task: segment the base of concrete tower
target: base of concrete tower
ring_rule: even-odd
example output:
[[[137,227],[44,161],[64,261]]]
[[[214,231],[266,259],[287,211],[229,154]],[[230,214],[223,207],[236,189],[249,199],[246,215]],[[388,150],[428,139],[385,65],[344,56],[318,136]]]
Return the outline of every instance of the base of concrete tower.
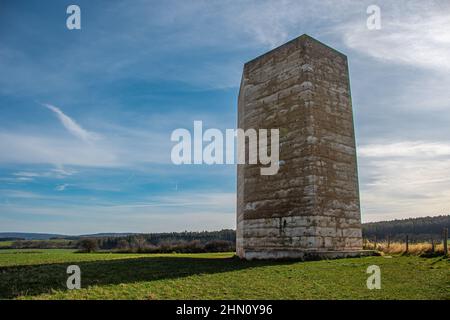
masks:
[[[245,250],[245,252],[238,255],[241,259],[252,260],[281,260],[285,259],[306,260],[336,259],[341,258],[359,257],[370,256],[374,255],[376,251],[370,250],[300,250],[282,250],[279,249],[275,250]]]

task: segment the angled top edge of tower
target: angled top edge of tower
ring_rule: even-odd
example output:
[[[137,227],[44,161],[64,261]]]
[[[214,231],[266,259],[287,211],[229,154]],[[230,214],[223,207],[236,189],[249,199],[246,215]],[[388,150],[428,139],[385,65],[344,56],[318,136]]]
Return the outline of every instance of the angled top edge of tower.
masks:
[[[312,37],[307,34],[303,34],[299,36],[265,53],[264,53],[249,61],[244,64],[244,68],[245,68],[254,63],[264,58],[273,54],[283,48],[296,43],[297,42],[299,42],[304,41],[308,39],[311,40],[317,44],[318,44],[337,54],[347,60],[347,56],[341,52]]]

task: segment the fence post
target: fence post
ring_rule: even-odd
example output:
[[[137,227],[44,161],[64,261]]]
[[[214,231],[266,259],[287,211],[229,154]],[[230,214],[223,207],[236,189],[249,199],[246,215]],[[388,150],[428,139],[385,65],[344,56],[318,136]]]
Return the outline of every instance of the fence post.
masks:
[[[410,236],[406,235],[406,251],[404,252],[408,253],[409,249],[409,237]]]
[[[390,235],[388,235],[387,238],[387,248],[390,248]]]
[[[374,250],[378,249],[377,248],[377,238],[375,235],[374,244]]]
[[[444,251],[444,255],[448,255],[448,228],[444,228],[443,231],[443,243]]]
[[[435,251],[435,247],[434,240],[432,237],[431,242],[431,248],[433,254]]]

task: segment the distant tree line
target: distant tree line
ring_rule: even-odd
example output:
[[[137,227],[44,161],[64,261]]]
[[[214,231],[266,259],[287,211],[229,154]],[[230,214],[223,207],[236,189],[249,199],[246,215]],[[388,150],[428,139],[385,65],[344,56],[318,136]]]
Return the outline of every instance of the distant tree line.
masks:
[[[10,248],[19,249],[73,249],[78,247],[78,240],[63,240],[59,239],[57,240],[17,240],[12,242]]]
[[[150,252],[154,253],[173,252],[212,252],[235,251],[235,231],[230,229],[225,229],[220,231],[184,232],[158,233],[140,234],[134,234],[123,236],[108,236],[70,237],[67,239],[57,238],[49,240],[22,240],[14,241],[11,246],[13,248],[38,248],[42,249],[63,248],[78,248],[84,252],[90,252],[100,250],[106,251],[129,252]]]
[[[0,241],[12,241],[21,240],[25,240],[24,238],[10,237],[2,237],[1,236]]]
[[[186,240],[168,241],[164,241],[154,245],[147,242],[144,238],[136,237],[130,243],[124,239],[120,240],[117,247],[109,249],[116,252],[131,253],[190,253],[222,252],[235,251],[235,246],[234,242],[223,240],[213,240],[205,242],[204,243],[198,240],[184,241]],[[89,251],[82,247],[81,246],[81,251]],[[90,241],[95,241],[98,239],[92,239],[91,237]]]
[[[235,251],[235,230],[225,229],[220,231],[184,232],[161,233],[141,234],[135,234],[124,236],[92,237],[79,240],[79,246],[82,252],[89,252],[97,250],[107,250],[119,252],[159,253],[175,252],[184,253],[216,252],[231,251]]]
[[[87,236],[77,237],[57,238],[49,240],[17,240],[12,243],[11,248],[79,248],[83,251],[93,251],[100,250],[126,252],[206,252],[235,251],[236,230],[226,229],[218,231],[155,233],[143,234]],[[407,234],[411,242],[429,241],[432,239],[437,241],[442,239],[442,231],[444,227],[450,228],[450,214],[433,217],[413,218],[398,220],[367,223],[362,225],[363,238],[370,240],[384,241],[388,238],[392,241],[404,241]]]
[[[129,235],[124,237],[102,237],[98,239],[100,249],[109,249],[116,248],[119,246],[124,246],[127,242],[129,246],[137,242],[144,242],[149,245],[158,245],[162,243],[174,243],[182,241],[185,242],[198,241],[203,244],[210,241],[219,240],[229,241],[235,243],[235,231],[230,229],[226,229],[218,231],[213,231],[191,232],[186,231],[182,232],[160,233],[138,234]]]
[[[442,239],[442,234],[443,228],[450,228],[450,215],[440,215],[442,216],[415,218],[411,218],[399,220],[375,222],[373,223],[366,223],[362,225],[363,237],[372,241],[376,239],[380,241],[385,240],[389,237],[390,241],[404,241],[407,235],[408,235],[410,241],[417,242],[434,240],[438,241]]]

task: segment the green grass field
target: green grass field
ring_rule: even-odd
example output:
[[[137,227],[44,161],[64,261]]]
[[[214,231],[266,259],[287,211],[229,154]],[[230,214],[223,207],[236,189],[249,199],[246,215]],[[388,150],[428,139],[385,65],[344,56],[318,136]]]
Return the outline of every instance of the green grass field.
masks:
[[[10,247],[12,245],[13,241],[0,241],[0,248],[5,247]]]
[[[5,249],[0,251],[0,299],[41,299],[450,299],[450,261],[441,257],[433,258],[422,258],[413,256],[371,257],[303,262],[243,261],[233,258],[233,253],[195,254],[151,254],[75,253],[71,250],[15,250]],[[67,277],[66,269],[69,264],[77,264],[81,269],[81,290],[67,290],[65,285]],[[371,265],[378,265],[381,269],[381,290],[369,290],[366,286],[366,268]]]

